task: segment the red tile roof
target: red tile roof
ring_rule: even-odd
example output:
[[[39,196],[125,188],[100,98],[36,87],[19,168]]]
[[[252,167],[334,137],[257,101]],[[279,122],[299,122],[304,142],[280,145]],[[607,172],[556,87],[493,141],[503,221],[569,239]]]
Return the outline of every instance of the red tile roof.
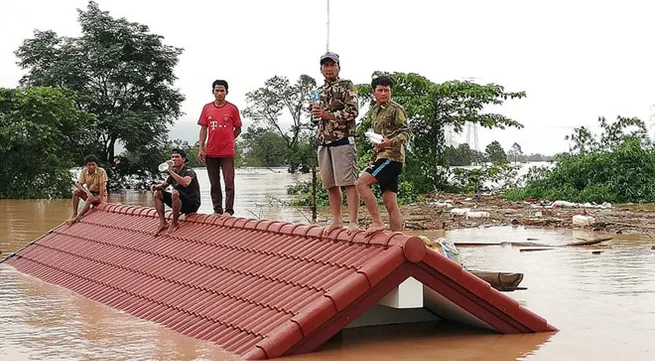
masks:
[[[191,337],[215,342],[225,349],[246,359],[263,359],[313,351],[410,276],[428,286],[498,331],[504,333],[542,332],[556,330],[543,319],[494,289],[490,285],[439,254],[428,250],[419,238],[397,234],[381,233],[367,238],[362,231],[349,235],[344,231],[335,231],[329,237],[321,238],[321,227],[241,218],[224,218],[199,214],[189,216],[172,236],[152,235],[159,224],[154,209],[110,204],[103,204],[72,227],[59,226],[6,261],[15,268],[141,318],[158,322]]]

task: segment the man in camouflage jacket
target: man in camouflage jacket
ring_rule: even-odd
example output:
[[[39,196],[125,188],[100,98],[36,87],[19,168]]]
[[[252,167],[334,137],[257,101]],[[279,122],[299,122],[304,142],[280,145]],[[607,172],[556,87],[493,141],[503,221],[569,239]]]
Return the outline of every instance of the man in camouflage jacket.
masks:
[[[402,230],[402,219],[397,202],[398,181],[405,159],[405,146],[409,139],[409,131],[406,113],[402,106],[391,100],[391,92],[393,85],[392,79],[387,76],[380,76],[372,81],[371,86],[377,104],[370,110],[373,132],[383,135],[383,141],[374,147],[373,162],[360,177],[357,181],[356,187],[372,218],[372,224],[367,230],[366,235],[385,230],[385,227],[381,220],[376,198],[371,189],[374,184],[379,184],[385,206],[389,215],[390,231],[398,231]]]
[[[325,84],[319,88],[320,100],[318,104],[312,105],[312,115],[316,120],[317,126],[318,160],[323,186],[328,192],[332,219],[332,223],[323,230],[326,235],[334,230],[343,228],[341,216],[342,196],[340,186],[345,188],[348,207],[349,219],[348,232],[358,229],[358,215],[359,197],[355,184],[357,179],[356,152],[354,139],[355,133],[355,121],[359,112],[359,108],[356,89],[351,81],[339,78],[340,65],[339,56],[333,53],[326,53],[320,59],[321,71],[325,78]]]

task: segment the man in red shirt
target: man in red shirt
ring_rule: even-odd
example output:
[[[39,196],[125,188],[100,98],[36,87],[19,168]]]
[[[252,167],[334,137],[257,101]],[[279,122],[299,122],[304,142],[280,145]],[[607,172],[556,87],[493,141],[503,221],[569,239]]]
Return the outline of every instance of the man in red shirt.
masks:
[[[211,186],[211,195],[214,213],[222,215],[224,211],[230,215],[234,215],[234,170],[235,140],[241,132],[242,125],[238,108],[233,104],[225,100],[228,90],[228,83],[224,80],[217,80],[212,83],[212,88],[215,100],[204,106],[198,122],[201,127],[199,138],[199,148],[198,159],[202,162],[206,163],[206,167]],[[222,191],[220,181],[220,173],[222,169],[225,186],[225,193],[226,201],[224,210],[222,204]]]

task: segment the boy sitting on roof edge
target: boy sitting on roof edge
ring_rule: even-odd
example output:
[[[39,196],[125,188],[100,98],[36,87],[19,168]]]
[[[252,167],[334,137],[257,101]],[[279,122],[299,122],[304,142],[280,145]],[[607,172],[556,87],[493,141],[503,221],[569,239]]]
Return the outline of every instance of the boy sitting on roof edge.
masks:
[[[78,181],[72,197],[72,205],[73,211],[71,217],[65,222],[69,226],[79,221],[88,211],[92,206],[96,206],[107,200],[106,188],[107,186],[107,175],[105,170],[98,166],[99,162],[97,158],[92,155],[88,155],[84,160],[85,166],[80,173]],[[85,201],[84,206],[78,215],[79,198]]]

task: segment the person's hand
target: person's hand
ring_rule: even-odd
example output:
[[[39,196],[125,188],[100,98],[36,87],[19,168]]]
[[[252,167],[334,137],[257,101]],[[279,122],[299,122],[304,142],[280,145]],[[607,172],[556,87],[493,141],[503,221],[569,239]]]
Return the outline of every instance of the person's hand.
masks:
[[[173,173],[174,171],[174,162],[172,160],[168,160],[167,162],[168,166],[168,169],[169,173]]]
[[[199,149],[198,154],[198,159],[201,163],[205,163],[205,160],[206,154],[204,149]]]
[[[312,116],[315,117],[323,119],[329,119],[329,114],[322,108],[318,106],[313,106],[312,109]]]
[[[162,186],[161,185],[153,184],[152,186],[151,184],[150,190],[151,188],[151,192],[153,192],[157,190],[161,190],[162,188]]]
[[[93,200],[94,198],[93,194],[90,191],[86,190],[87,199],[89,200]]]
[[[380,143],[374,145],[375,149],[378,150],[389,148],[391,147],[391,140],[390,140],[384,135],[382,135],[383,139],[384,140]]]

